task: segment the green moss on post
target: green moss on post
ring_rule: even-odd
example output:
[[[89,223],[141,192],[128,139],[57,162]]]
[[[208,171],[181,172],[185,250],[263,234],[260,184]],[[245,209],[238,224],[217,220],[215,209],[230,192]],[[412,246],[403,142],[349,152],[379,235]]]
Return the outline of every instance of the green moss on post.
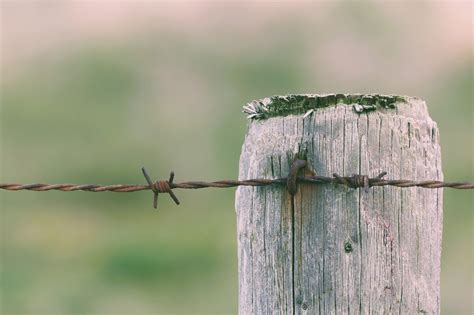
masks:
[[[342,105],[353,106],[354,112],[361,113],[368,111],[380,109],[395,109],[397,103],[406,103],[408,97],[395,95],[367,94],[290,94],[283,96],[275,96],[269,97],[259,100],[252,101],[245,106],[243,112],[247,114],[249,119],[261,120],[273,117],[282,116],[304,114],[309,114],[317,109],[331,106]]]

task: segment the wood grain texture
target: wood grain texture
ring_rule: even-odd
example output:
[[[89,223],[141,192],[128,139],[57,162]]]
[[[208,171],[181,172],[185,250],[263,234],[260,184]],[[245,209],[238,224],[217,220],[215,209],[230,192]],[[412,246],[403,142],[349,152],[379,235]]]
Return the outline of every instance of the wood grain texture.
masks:
[[[440,265],[442,226],[442,189],[374,187],[367,191],[328,184],[319,185],[299,184],[298,193],[292,198],[283,186],[251,187],[239,187],[236,194],[236,208],[238,229],[239,291],[239,314],[440,314]],[[305,172],[331,176],[334,172],[341,175],[364,174],[374,177],[386,170],[388,179],[442,180],[438,129],[429,116],[424,101],[408,97],[406,102],[397,104],[394,109],[384,108],[361,114],[356,113],[351,105],[343,104],[317,109],[306,117],[301,114],[250,122],[240,160],[239,179],[287,177],[291,163],[297,156],[306,158],[309,164]]]

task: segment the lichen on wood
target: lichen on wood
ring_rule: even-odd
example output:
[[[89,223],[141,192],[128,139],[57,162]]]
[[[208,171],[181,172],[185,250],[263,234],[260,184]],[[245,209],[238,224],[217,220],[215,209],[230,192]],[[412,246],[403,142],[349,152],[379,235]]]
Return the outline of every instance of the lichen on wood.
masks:
[[[372,110],[392,108],[391,109],[395,108],[397,103],[406,103],[408,97],[395,95],[369,94],[288,94],[290,95],[268,97],[260,100],[254,100],[245,105],[243,112],[247,114],[249,119],[260,120],[280,116],[286,116],[292,114],[296,115],[306,113],[310,114],[316,109],[339,105],[347,105],[349,106],[358,105],[354,107],[355,112],[360,113]]]

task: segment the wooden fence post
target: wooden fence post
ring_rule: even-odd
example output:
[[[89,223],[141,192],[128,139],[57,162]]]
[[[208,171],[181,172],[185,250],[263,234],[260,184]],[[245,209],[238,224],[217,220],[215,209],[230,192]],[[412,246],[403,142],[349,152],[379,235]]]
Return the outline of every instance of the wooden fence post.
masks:
[[[440,314],[440,266],[442,223],[442,189],[383,187],[372,187],[368,191],[329,184],[314,185],[299,183],[297,195],[291,197],[284,186],[250,187],[239,187],[236,194],[236,206],[238,229],[239,295],[239,314]],[[396,96],[331,94],[327,95],[294,95],[273,97],[249,103],[245,110],[251,118],[240,160],[239,179],[287,177],[292,160],[297,157],[306,159],[308,165],[305,172],[328,176],[362,174],[374,177],[383,171],[388,172],[387,179],[442,180],[438,128],[428,115],[425,102],[417,98]]]

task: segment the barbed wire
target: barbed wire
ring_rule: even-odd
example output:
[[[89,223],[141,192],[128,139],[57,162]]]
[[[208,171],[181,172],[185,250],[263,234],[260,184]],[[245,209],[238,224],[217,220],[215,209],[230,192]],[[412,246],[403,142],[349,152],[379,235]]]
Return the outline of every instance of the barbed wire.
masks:
[[[357,174],[350,176],[340,176],[334,172],[333,177],[315,175],[311,176],[297,176],[298,172],[306,166],[306,161],[300,160],[296,160],[291,167],[289,177],[270,179],[228,180],[213,181],[209,182],[203,181],[190,181],[178,183],[173,182],[175,172],[171,172],[168,180],[161,180],[153,182],[144,167],[142,171],[148,185],[130,184],[107,185],[87,184],[49,184],[39,183],[29,184],[7,183],[0,183],[0,189],[12,191],[30,190],[31,191],[45,191],[56,190],[66,192],[75,191],[102,192],[106,191],[123,193],[150,190],[154,191],[154,208],[157,208],[157,201],[159,193],[168,193],[175,203],[179,205],[179,201],[172,189],[192,189],[215,188],[228,188],[240,186],[265,186],[279,184],[286,184],[289,192],[293,195],[296,193],[296,187],[297,183],[321,184],[334,184],[343,185],[352,188],[365,188],[366,190],[371,187],[382,186],[393,186],[402,188],[419,187],[432,189],[441,188],[464,189],[474,189],[474,183],[470,182],[447,182],[435,180],[422,180],[422,181],[398,179],[392,180],[382,179],[387,173],[383,172],[376,177],[370,178],[366,175]]]

